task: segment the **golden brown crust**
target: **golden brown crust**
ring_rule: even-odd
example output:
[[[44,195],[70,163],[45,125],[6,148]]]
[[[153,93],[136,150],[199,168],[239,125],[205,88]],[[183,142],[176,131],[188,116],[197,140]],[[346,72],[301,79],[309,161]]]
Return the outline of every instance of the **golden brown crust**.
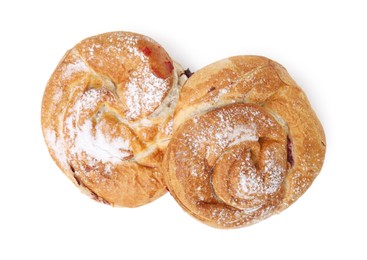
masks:
[[[216,62],[196,72],[184,85],[174,115],[174,133],[166,151],[163,163],[163,169],[170,192],[181,206],[191,215],[208,225],[219,228],[232,228],[246,226],[257,222],[285,209],[300,197],[307,189],[321,170],[325,153],[325,138],[323,130],[303,91],[299,88],[283,67],[275,62],[263,57],[253,56],[237,56]]]
[[[42,129],[51,156],[62,170],[79,188],[99,201],[118,206],[134,207],[145,204],[163,195],[166,190],[162,175],[157,168],[163,157],[164,143],[171,133],[164,128],[164,123],[173,116],[171,111],[159,112],[172,91],[179,89],[178,78],[183,72],[180,66],[174,63],[161,46],[146,36],[127,32],[113,32],[99,35],[85,39],[67,52],[55,70],[46,87],[42,105]]]

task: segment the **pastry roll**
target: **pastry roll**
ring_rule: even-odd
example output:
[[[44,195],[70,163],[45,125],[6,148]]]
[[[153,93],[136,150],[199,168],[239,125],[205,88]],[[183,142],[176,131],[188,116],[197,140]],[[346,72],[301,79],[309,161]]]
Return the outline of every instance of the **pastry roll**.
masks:
[[[156,199],[166,192],[166,186],[159,168],[165,148],[172,132],[172,115],[182,85],[186,78],[180,65],[173,61],[167,53],[157,42],[146,36],[128,32],[111,32],[87,38],[79,43],[65,54],[52,75],[45,89],[42,105],[42,131],[51,156],[63,172],[83,191],[98,201],[116,206],[131,207],[140,206]]]
[[[165,154],[163,166],[169,191],[187,213],[206,224],[218,228],[235,228],[251,225],[285,209],[297,200],[310,186],[320,171],[324,160],[326,143],[323,129],[305,94],[281,65],[265,57],[251,56],[237,56],[218,61],[198,71],[188,79],[182,89],[174,115],[174,133]]]

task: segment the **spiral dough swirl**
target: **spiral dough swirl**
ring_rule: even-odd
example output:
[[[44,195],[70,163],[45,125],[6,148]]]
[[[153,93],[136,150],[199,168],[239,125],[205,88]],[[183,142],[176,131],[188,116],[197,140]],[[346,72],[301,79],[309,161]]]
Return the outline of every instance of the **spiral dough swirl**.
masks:
[[[325,138],[322,127],[311,107],[304,93],[296,84],[281,65],[264,57],[250,56],[238,56],[216,62],[196,72],[184,85],[174,115],[174,134],[168,146],[163,163],[168,188],[180,205],[190,214],[204,223],[219,228],[230,228],[246,226],[266,218],[286,208],[299,198],[311,184],[321,169],[325,152]]]

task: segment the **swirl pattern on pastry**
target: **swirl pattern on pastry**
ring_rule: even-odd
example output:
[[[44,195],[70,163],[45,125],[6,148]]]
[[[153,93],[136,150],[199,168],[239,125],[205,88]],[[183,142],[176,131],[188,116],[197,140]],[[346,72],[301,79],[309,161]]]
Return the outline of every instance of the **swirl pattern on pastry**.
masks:
[[[285,209],[300,197],[308,188],[321,170],[325,153],[325,136],[321,125],[304,94],[281,65],[264,57],[252,56],[236,56],[216,62],[198,71],[188,79],[182,89],[174,115],[174,133],[166,151],[163,164],[167,184],[170,192],[177,201],[189,214],[208,225],[219,228],[233,228],[251,225]]]
[[[50,154],[61,169],[80,189],[99,201],[118,206],[135,207],[145,204],[163,195],[166,191],[163,177],[157,167],[162,160],[165,147],[172,131],[170,122],[180,89],[185,78],[182,68],[174,62],[160,45],[146,36],[127,32],[111,32],[87,38],[68,51],[56,68],[46,87],[42,105],[42,129]]]

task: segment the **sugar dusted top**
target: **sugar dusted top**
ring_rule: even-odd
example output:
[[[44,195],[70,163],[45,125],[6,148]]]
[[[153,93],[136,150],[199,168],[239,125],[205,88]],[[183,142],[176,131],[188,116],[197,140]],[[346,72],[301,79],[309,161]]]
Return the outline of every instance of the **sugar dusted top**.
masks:
[[[162,47],[150,38],[138,34],[126,32],[112,32],[91,37],[82,41],[69,51],[57,67],[46,87],[42,107],[42,125],[46,143],[54,160],[71,180],[95,199],[114,205],[135,207],[146,203],[166,193],[163,178],[157,167],[162,157],[162,149],[155,143],[168,135],[163,127],[172,113],[155,112],[161,110],[167,96],[171,100],[179,87],[179,76],[182,72],[180,66],[174,63]]]
[[[168,146],[163,164],[167,174],[167,182],[171,193],[185,210],[194,217],[211,226],[219,228],[231,228],[247,226],[262,220],[286,208],[299,198],[307,189],[320,171],[325,153],[325,137],[321,125],[309,104],[305,95],[281,65],[264,57],[252,56],[237,56],[221,60],[202,68],[189,78],[182,89],[175,113],[173,126],[174,134]]]

